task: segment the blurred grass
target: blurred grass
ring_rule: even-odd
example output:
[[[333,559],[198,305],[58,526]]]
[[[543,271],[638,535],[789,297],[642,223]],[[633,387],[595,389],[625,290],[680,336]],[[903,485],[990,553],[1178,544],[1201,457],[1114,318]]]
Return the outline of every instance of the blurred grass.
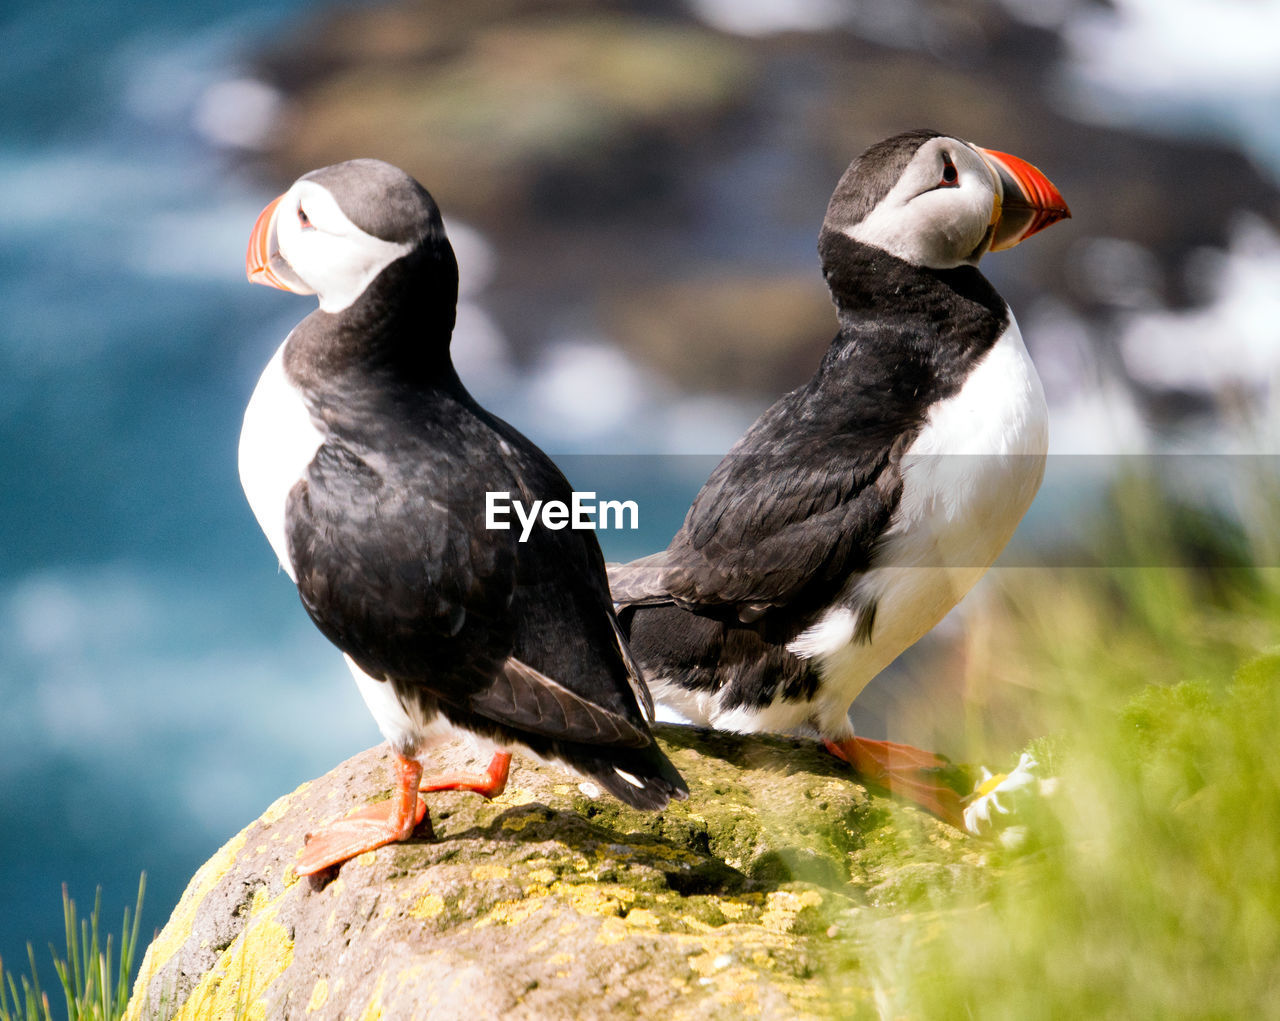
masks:
[[[1096,566],[1000,572],[996,612],[988,614],[969,667],[974,687],[974,724],[988,750],[1000,746],[1000,736],[981,726],[987,710],[1025,734],[1046,735],[1031,745],[1060,778],[1043,814],[1029,819],[1029,841],[1017,852],[993,846],[985,859],[993,881],[961,900],[933,898],[891,921],[871,918],[846,955],[833,957],[835,970],[857,965],[872,978],[876,1014],[884,1018],[1280,1018],[1280,571],[1271,566],[1277,502],[1255,502],[1252,525],[1186,504],[1145,479],[1118,482],[1109,516],[1097,526]]]
[[[113,935],[107,933],[104,940],[101,928],[101,887],[97,892],[93,908],[88,919],[78,919],[75,904],[63,886],[63,908],[66,944],[66,956],[60,956],[54,947],[50,946],[54,969],[61,987],[68,1021],[114,1021],[124,1015],[129,996],[138,945],[139,922],[145,890],[145,872],[140,878],[136,906],[131,916],[126,907],[117,952]],[[34,948],[28,943],[28,974],[17,977],[0,963],[0,1021],[53,1021],[54,1015],[48,992],[42,988]]]

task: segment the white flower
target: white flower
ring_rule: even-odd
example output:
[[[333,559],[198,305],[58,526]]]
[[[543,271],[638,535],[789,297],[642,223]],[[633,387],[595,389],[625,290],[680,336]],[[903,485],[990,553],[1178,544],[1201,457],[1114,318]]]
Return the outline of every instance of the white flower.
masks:
[[[1006,835],[1016,843],[1021,828],[1008,827],[1020,804],[1025,804],[1028,798],[1041,796],[1050,792],[1033,772],[1039,765],[1030,754],[1024,752],[1011,773],[992,774],[987,768],[982,767],[982,778],[976,785],[963,812],[965,827],[972,834],[981,836],[988,835],[998,828],[1006,830],[1001,839],[1005,840]]]

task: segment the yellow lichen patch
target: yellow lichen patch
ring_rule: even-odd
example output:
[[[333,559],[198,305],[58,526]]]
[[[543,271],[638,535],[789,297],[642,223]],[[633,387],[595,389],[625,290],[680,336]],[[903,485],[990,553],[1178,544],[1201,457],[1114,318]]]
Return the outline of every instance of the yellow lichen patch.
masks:
[[[271,825],[287,814],[289,806],[293,799],[302,794],[312,786],[312,780],[304,783],[292,792],[277,799],[263,812],[258,821],[264,825]]]
[[[199,870],[189,884],[168,922],[147,949],[134,989],[135,993],[126,1012],[126,1021],[138,1021],[144,1016],[148,998],[145,994],[156,975],[188,939],[202,902],[230,869],[246,841],[247,829],[242,831],[225,844]]]
[[[471,874],[472,878],[478,881],[486,881],[507,879],[511,873],[510,867],[500,864],[482,864],[473,868]]]
[[[542,905],[544,898],[539,897],[522,900],[504,901],[494,906],[486,915],[475,922],[475,928],[482,928],[491,925],[517,925],[524,921],[534,914]]]
[[[814,890],[807,890],[799,894],[784,890],[768,893],[766,905],[759,919],[759,924],[772,931],[786,933],[791,931],[800,912],[808,907],[819,907],[822,903],[822,896]]]
[[[285,970],[293,960],[293,944],[287,929],[276,920],[280,898],[270,901],[261,887],[253,897],[245,927],[202,978],[175,1017],[175,1021],[195,1021],[206,1018],[233,1017],[259,1021],[266,1018],[266,1006],[262,997],[270,986]]]
[[[518,807],[535,802],[537,798],[533,792],[525,788],[509,787],[504,793],[492,799],[494,805],[506,807]]]
[[[358,1021],[381,1021],[384,1015],[382,1004],[382,997],[386,976],[380,974],[373,994],[364,1010],[359,1017]]]
[[[630,933],[624,920],[618,917],[605,917],[596,938],[596,942],[603,945],[611,945],[626,939]]]
[[[562,952],[551,956],[548,960],[548,964],[555,966],[571,963],[574,959],[574,955],[570,953]]]
[[[771,969],[777,967],[777,961],[768,951],[762,948],[752,952],[751,957],[752,962],[758,967]]]
[[[739,920],[751,912],[755,906],[738,900],[730,901],[716,898],[715,903],[723,915],[730,920]]]
[[[651,910],[643,908],[635,908],[624,917],[627,924],[634,927],[651,928],[657,928],[660,923],[658,915]]]
[[[503,829],[515,832],[521,831],[531,824],[540,823],[545,821],[541,816],[523,815],[503,820],[502,827]]]
[[[683,848],[654,843],[650,844],[638,845],[630,849],[635,854],[642,854],[667,861],[696,864],[703,860],[700,856]]]
[[[527,875],[527,879],[532,883],[548,886],[556,879],[556,874],[551,868],[538,868],[530,871]]]
[[[617,884],[590,884],[557,882],[552,884],[550,892],[567,900],[578,914],[599,915],[622,915],[623,906],[634,902],[636,894],[634,890]]]
[[[436,917],[443,912],[445,905],[443,898],[437,894],[428,892],[416,900],[407,911],[410,916],[424,920]]]
[[[306,1013],[312,1013],[322,1008],[327,1000],[328,996],[328,984],[325,978],[320,978],[316,982],[306,1008]]]

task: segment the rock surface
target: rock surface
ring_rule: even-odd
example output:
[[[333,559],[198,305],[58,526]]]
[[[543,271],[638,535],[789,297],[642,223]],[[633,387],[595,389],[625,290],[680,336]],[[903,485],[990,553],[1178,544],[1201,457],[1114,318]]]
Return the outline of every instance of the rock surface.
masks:
[[[906,908],[983,883],[982,847],[934,819],[870,793],[814,743],[779,738],[734,736],[663,724],[656,732],[692,789],[690,799],[653,815],[634,812],[561,768],[519,760],[506,793],[492,802],[454,791],[429,796],[435,833],[362,855],[336,873],[301,881],[292,868],[307,831],[389,793],[390,759],[385,747],[370,749],[277,801],[200,869],[143,962],[127,1017],[372,1018],[813,1017],[875,1015],[859,943]],[[470,748],[460,743],[435,759],[445,770],[473,765]]]

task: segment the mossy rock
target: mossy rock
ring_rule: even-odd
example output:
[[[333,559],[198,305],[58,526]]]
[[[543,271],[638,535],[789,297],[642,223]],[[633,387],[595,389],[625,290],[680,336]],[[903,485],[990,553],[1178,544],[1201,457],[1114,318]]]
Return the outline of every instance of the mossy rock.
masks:
[[[506,792],[492,801],[455,791],[428,796],[435,833],[361,855],[332,875],[299,880],[293,865],[307,832],[387,793],[392,770],[386,748],[369,749],[281,799],[227,844],[198,872],[144,960],[127,1017],[246,1017],[387,1018],[672,1016],[693,1018],[854,1016],[873,1013],[871,993],[841,935],[855,916],[918,905],[930,889],[980,883],[979,846],[935,819],[871,793],[812,741],[740,736],[662,725],[656,733],[690,784],[691,798],[659,813],[636,813],[560,767],[519,761]],[[444,770],[473,766],[471,749],[461,743],[432,758]]]

